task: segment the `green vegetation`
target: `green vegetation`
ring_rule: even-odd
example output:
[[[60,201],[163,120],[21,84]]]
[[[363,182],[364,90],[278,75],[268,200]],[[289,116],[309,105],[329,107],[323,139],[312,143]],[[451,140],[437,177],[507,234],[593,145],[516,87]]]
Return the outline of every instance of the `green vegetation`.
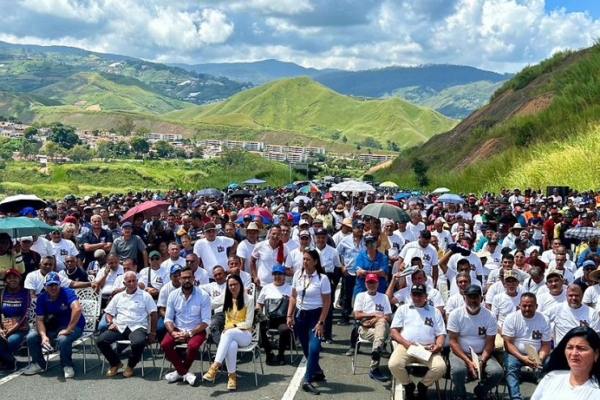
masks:
[[[165,120],[173,121],[191,121],[196,124],[222,124],[228,126],[245,126],[252,128],[283,130],[303,133],[308,136],[330,138],[334,133],[338,137],[345,136],[348,141],[355,142],[370,138],[378,141],[393,140],[400,146],[413,145],[424,141],[436,134],[452,127],[456,122],[431,110],[416,106],[397,98],[382,100],[362,100],[340,95],[306,77],[279,80],[244,91],[223,102],[172,112],[164,115]]]
[[[583,189],[597,186],[598,148],[600,113],[600,43],[592,47],[575,53],[562,52],[536,66],[528,67],[504,85],[493,97],[492,103],[482,112],[465,120],[451,132],[437,136],[421,147],[404,151],[389,169],[378,170],[375,174],[380,181],[393,179],[402,186],[414,186],[415,182],[409,175],[412,160],[421,159],[428,165],[432,186],[446,186],[458,191],[488,190],[496,191],[502,186],[525,186],[566,185]],[[536,100],[543,104],[529,112],[518,112],[528,105],[535,105]],[[503,118],[498,109],[509,117]]]
[[[61,197],[68,193],[83,195],[97,192],[108,193],[122,193],[131,190],[180,188],[187,190],[208,187],[222,188],[232,182],[240,183],[250,178],[255,177],[266,180],[268,185],[280,186],[290,182],[290,171],[288,166],[281,163],[270,161],[251,153],[239,151],[232,157],[203,160],[143,161],[136,162],[116,161],[57,164],[51,163],[48,168],[48,173],[39,168],[39,164],[30,162],[6,162],[5,168],[0,176],[0,197],[17,193],[32,193],[44,197]],[[292,171],[292,181],[302,179],[302,175]]]

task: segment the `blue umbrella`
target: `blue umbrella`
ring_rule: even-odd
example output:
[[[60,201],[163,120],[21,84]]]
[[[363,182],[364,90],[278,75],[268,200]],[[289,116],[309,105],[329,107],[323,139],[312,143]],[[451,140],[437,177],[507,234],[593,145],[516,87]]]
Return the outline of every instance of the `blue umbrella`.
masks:
[[[271,221],[267,218],[263,216],[261,216],[263,223],[267,224],[271,224]],[[243,223],[243,216],[240,217],[233,222],[240,224],[238,223]]]
[[[465,200],[463,198],[456,194],[447,193],[442,195],[437,198],[437,201],[445,203],[461,204],[465,204]]]
[[[398,193],[392,198],[395,200],[400,200],[402,199],[411,197],[411,194],[407,192],[400,192],[402,193]]]
[[[252,179],[247,180],[243,182],[243,184],[252,185],[256,185],[266,183],[266,182],[267,181],[256,178],[252,178]]]
[[[229,189],[236,189],[240,186],[236,183],[230,183],[228,186]]]

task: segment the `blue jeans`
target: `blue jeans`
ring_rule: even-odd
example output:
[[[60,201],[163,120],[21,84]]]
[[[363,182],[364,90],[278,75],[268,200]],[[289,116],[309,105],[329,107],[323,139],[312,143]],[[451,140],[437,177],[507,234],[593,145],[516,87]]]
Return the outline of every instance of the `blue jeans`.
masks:
[[[319,309],[301,311],[296,310],[294,327],[296,335],[300,341],[304,355],[306,358],[306,370],[303,382],[312,382],[315,374],[322,371],[319,362],[321,344],[320,340],[315,334],[313,330],[319,320],[322,309],[318,308]]]
[[[522,400],[522,396],[520,390],[520,385],[519,380],[522,364],[515,356],[505,351],[504,350],[503,355],[504,366],[506,371],[506,380],[510,398],[512,400]]]
[[[454,396],[458,398],[464,398],[466,394],[465,384],[467,375],[471,375],[467,368],[466,362],[452,352],[450,352],[449,359],[451,370],[451,377],[454,387]],[[482,380],[477,385],[478,390],[482,393],[487,393],[499,384],[503,376],[503,371],[501,367],[494,357],[488,359],[482,372]]]
[[[27,327],[27,330],[21,331],[17,331],[12,334],[8,337],[6,341],[0,339],[0,361],[10,361],[14,360],[13,353],[18,350],[21,345],[23,338],[27,335],[29,331],[29,327]]]
[[[81,328],[75,327],[70,335],[62,335],[58,336],[58,332],[66,328],[66,325],[55,330],[46,332],[46,336],[51,340],[56,338],[56,346],[59,350],[61,367],[69,366],[73,367],[72,354],[72,345],[77,339],[81,337],[83,332]],[[27,336],[27,342],[32,360],[33,362],[38,363],[39,366],[45,369],[46,365],[42,352],[41,343],[41,337],[36,330],[32,330]]]

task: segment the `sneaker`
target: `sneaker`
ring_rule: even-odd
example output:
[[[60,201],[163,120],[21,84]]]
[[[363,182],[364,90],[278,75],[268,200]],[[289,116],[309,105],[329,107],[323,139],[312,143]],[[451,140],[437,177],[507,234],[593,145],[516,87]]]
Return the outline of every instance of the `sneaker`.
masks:
[[[341,326],[345,326],[349,324],[349,322],[350,322],[348,318],[343,318],[337,322],[337,325]]]
[[[182,379],[182,376],[176,371],[172,371],[174,372],[168,373],[165,376],[165,380],[170,383],[172,383],[176,382],[181,379]]]
[[[312,380],[314,382],[322,382],[327,380],[323,371],[319,371],[313,375]]]
[[[354,354],[354,348],[349,348],[345,353],[346,356],[353,356]]]
[[[381,358],[381,354],[382,352],[381,347],[378,347],[372,351],[371,354],[371,359],[375,361],[379,361]]]
[[[312,383],[307,382],[303,382],[305,383],[302,383],[302,390],[312,395],[320,395],[320,391],[315,387],[314,387]]]
[[[276,355],[271,352],[270,352],[266,354],[266,364],[270,366],[277,365],[276,360]]]
[[[370,370],[369,375],[370,378],[376,380],[380,382],[385,382],[389,381],[389,378],[388,377],[383,375],[379,369],[380,368],[374,368]]]
[[[211,365],[208,371],[203,375],[203,379],[206,380],[210,381],[214,381],[216,377],[216,375],[218,371],[217,367]]]
[[[237,376],[235,372],[233,373],[228,373],[228,377],[227,388],[229,390],[236,390],[237,388]]]
[[[34,375],[39,373],[43,371],[43,369],[40,365],[36,363],[33,363],[23,371],[24,376],[25,375]]]
[[[286,365],[285,356],[282,354],[278,354],[276,358],[276,360],[277,364],[281,366]]]
[[[196,375],[190,372],[188,372],[183,378],[183,380],[189,384],[189,385],[194,386],[194,385],[196,381]]]
[[[325,343],[329,344],[333,344],[334,342],[332,338],[333,337],[329,337],[325,339]]]
[[[75,374],[74,370],[72,366],[65,366],[63,369],[65,379],[69,379],[74,377]]]

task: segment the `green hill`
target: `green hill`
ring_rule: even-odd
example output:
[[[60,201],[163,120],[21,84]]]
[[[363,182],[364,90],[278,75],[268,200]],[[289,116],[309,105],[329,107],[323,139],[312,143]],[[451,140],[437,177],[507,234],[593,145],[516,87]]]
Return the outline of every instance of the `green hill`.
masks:
[[[362,99],[341,95],[305,77],[279,80],[243,91],[222,102],[165,114],[164,118],[168,120],[185,120],[200,124],[245,125],[252,128],[272,129],[303,133],[308,136],[326,138],[346,137],[348,142],[361,142],[367,138],[371,138],[383,143],[388,140],[396,143],[402,147],[423,142],[432,136],[453,127],[455,121],[429,109],[416,106],[398,98],[388,99]]]
[[[19,119],[30,119],[34,117],[35,111],[34,112],[35,107],[58,106],[62,104],[61,102],[33,94],[15,93],[0,91],[0,115],[6,117],[13,117]]]
[[[130,111],[143,113],[158,114],[193,106],[191,103],[181,101],[158,94],[151,88],[137,79],[114,74],[89,72],[80,72],[45,87],[35,90],[33,94],[56,100],[64,104],[97,111],[104,110],[111,110]]]
[[[388,169],[382,169],[374,173],[379,181],[391,179],[405,186],[416,186],[411,165],[414,159],[421,159],[429,168],[428,174],[432,186],[446,186],[457,191],[489,190],[497,192],[501,186],[520,186],[543,187],[547,185],[566,185],[581,189],[596,188],[600,153],[596,151],[600,119],[600,44],[583,50],[560,52],[539,64],[526,67],[494,93],[489,104],[473,113],[450,131],[434,137],[422,146],[403,152]]]

